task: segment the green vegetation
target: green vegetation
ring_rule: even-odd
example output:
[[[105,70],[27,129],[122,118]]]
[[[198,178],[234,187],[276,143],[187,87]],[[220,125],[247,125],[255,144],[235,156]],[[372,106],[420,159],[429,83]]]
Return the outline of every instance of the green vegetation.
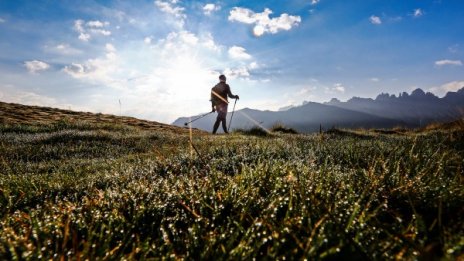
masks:
[[[271,134],[272,133],[268,130],[264,129],[260,127],[251,127],[253,128],[245,129],[236,129],[235,128],[234,133],[244,135],[254,136],[263,137],[270,136]]]
[[[119,259],[176,258],[197,259],[247,259],[267,257],[271,259],[296,258],[321,259],[416,259],[422,257],[462,258],[464,250],[464,130],[436,130],[419,133],[405,132],[390,134],[372,131],[332,131],[323,135],[277,134],[259,136],[235,134],[215,136],[193,133],[194,150],[190,144],[188,132],[157,131],[123,125],[69,122],[45,125],[0,125],[0,259]]]
[[[277,132],[291,134],[297,134],[298,132],[294,129],[286,126],[280,123],[273,125],[270,132]]]

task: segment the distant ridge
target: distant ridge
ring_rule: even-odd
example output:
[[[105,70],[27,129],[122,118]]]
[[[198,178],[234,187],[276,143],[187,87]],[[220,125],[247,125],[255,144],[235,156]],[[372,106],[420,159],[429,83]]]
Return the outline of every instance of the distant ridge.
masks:
[[[337,99],[333,99],[329,102],[324,104],[351,110],[368,113],[376,116],[399,120],[405,122],[408,126],[419,127],[426,125],[430,123],[451,121],[460,118],[464,116],[464,87],[456,92],[448,92],[442,99],[429,92],[425,93],[422,89],[415,89],[411,94],[404,92],[397,96],[386,93],[379,94],[375,99],[354,97],[346,102],[341,102]]]
[[[422,89],[416,89],[410,94],[404,92],[397,96],[383,93],[379,95],[375,99],[354,97],[345,102],[334,99],[326,103],[305,102],[298,106],[289,106],[282,108],[278,111],[263,111],[246,108],[235,112],[231,128],[250,128],[259,125],[267,129],[278,123],[305,133],[319,131],[320,126],[325,129],[333,127],[350,128],[367,128],[422,127],[431,123],[447,122],[459,119],[464,116],[464,87],[456,92],[448,92],[442,99],[429,92],[425,93]],[[211,131],[216,115],[212,114],[193,123],[192,126],[206,131]],[[178,118],[172,125],[181,126],[195,116]]]

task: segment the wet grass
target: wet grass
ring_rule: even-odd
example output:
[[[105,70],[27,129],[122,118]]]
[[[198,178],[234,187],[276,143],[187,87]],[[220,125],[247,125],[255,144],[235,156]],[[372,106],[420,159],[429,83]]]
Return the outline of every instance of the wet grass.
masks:
[[[0,126],[0,259],[148,259],[152,258],[187,259],[319,259],[337,260],[341,259],[368,260],[438,258],[451,259],[462,258],[464,249],[464,134],[462,130],[444,131],[436,130],[420,133],[403,133],[334,131],[320,135],[278,134],[256,136],[252,133],[213,136],[205,135],[192,137],[197,152],[190,146],[188,134],[149,130],[106,123],[65,123],[35,126],[13,124]]]

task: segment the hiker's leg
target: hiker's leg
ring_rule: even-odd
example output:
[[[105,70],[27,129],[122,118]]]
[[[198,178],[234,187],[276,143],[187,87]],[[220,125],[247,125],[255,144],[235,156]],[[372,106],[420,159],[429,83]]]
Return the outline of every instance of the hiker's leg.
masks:
[[[220,122],[219,116],[216,120],[216,123],[215,121],[213,128],[213,132],[211,133],[216,134],[216,132],[219,126]]]
[[[226,121],[227,111],[227,104],[221,104],[217,106],[216,105],[217,112],[218,114],[216,122],[214,126],[214,129],[213,134],[217,132],[216,131],[219,126],[220,122],[222,122],[224,133],[227,133]]]
[[[222,123],[222,127],[224,131],[224,133],[228,133],[227,129],[226,118],[223,118]]]

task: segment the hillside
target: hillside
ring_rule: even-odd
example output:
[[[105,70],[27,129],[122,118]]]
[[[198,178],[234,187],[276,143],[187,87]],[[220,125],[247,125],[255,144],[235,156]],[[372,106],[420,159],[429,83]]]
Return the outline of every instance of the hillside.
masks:
[[[99,124],[114,124],[122,126],[133,127],[144,130],[159,131],[164,131],[176,133],[186,133],[189,131],[184,128],[180,128],[170,125],[152,121],[143,120],[131,117],[119,116],[105,114],[85,112],[79,112],[54,108],[35,106],[29,106],[25,105],[0,102],[0,124],[7,125],[15,125],[19,124],[26,125],[46,125],[62,123],[76,123]],[[193,130],[197,132],[199,130]]]

